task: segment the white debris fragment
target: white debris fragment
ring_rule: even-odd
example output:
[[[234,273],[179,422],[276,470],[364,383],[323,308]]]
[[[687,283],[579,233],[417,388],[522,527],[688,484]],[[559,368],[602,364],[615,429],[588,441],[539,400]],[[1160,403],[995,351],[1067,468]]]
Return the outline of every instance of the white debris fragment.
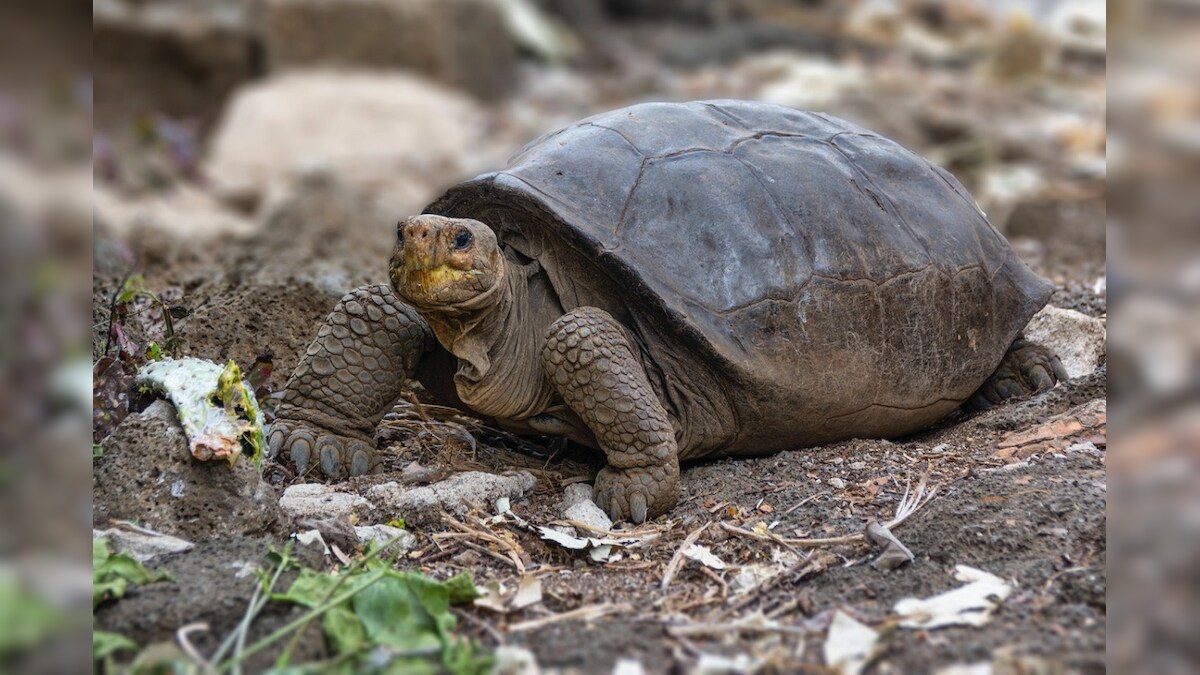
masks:
[[[645,675],[646,671],[641,662],[635,659],[623,658],[616,661],[611,675]]]
[[[197,460],[225,459],[231,467],[243,451],[244,446],[250,450],[252,462],[259,462],[264,446],[264,419],[251,386],[243,379],[239,367],[232,360],[224,367],[210,361],[190,358],[166,359],[151,362],[142,368],[134,383],[163,395],[173,403],[188,440],[190,452]]]
[[[696,675],[737,675],[756,672],[761,668],[762,662],[744,653],[731,657],[716,654],[702,653],[692,673]]]
[[[566,548],[576,550],[590,549],[589,554],[594,561],[605,562],[615,559],[614,547],[628,548],[640,545],[657,538],[657,535],[639,537],[613,538],[577,537],[546,526],[538,526],[536,528],[543,538],[554,542]]]
[[[491,671],[492,675],[539,675],[541,671],[534,655],[530,650],[522,647],[510,645],[500,645],[493,653],[494,660]]]
[[[993,664],[984,662],[985,663],[967,664],[956,664],[944,667],[934,671],[934,675],[992,675],[994,671]]]
[[[834,614],[823,649],[825,664],[841,675],[858,675],[876,654],[879,632],[861,623],[842,610],[837,610]]]
[[[300,544],[304,546],[310,546],[319,543],[322,548],[322,552],[327,555],[330,553],[330,548],[319,531],[315,529],[294,533],[292,537]]]
[[[697,544],[693,544],[684,549],[683,554],[689,558],[715,570],[722,570],[726,569],[726,564],[714,554],[711,551],[707,546]]]
[[[902,616],[900,626],[907,628],[929,629],[950,626],[981,626],[987,623],[999,603],[1008,597],[1013,589],[1007,582],[987,572],[965,565],[957,565],[955,573],[956,579],[967,583],[963,586],[925,599],[907,598],[898,601],[893,610]]]
[[[542,602],[542,584],[540,579],[532,576],[525,576],[520,580],[516,594],[512,598],[510,605],[513,610],[520,610],[538,603]]]

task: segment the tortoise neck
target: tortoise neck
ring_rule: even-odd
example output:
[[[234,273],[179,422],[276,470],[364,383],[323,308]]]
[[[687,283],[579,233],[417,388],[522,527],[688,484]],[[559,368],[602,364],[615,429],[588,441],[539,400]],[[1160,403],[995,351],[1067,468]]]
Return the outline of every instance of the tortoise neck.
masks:
[[[514,260],[507,260],[506,273],[486,295],[485,302],[472,302],[473,308],[455,307],[453,311],[426,317],[440,343],[459,360],[454,380],[460,399],[476,412],[498,419],[520,420],[542,412],[553,398],[553,390],[546,378],[540,360],[544,329],[535,318],[539,313],[531,305],[529,281],[533,269]]]

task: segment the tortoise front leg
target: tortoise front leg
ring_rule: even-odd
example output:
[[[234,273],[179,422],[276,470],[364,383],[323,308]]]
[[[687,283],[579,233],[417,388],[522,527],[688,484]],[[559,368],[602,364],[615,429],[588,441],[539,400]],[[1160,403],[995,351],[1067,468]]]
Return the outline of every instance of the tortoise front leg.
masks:
[[[616,521],[626,519],[639,523],[668,511],[679,499],[679,469],[676,439],[666,411],[652,390],[645,373],[621,325],[605,311],[592,307],[580,307],[562,316],[549,327],[542,355],[544,366],[553,385],[573,411],[589,426],[607,456],[608,464],[597,476],[594,491],[594,501]]]
[[[374,428],[401,393],[404,384],[431,343],[433,335],[425,321],[413,309],[399,300],[388,285],[362,286],[343,297],[326,320],[287,383],[269,435],[269,451],[274,457],[286,450],[301,476],[316,465],[329,478],[366,474],[380,468],[374,443]]]

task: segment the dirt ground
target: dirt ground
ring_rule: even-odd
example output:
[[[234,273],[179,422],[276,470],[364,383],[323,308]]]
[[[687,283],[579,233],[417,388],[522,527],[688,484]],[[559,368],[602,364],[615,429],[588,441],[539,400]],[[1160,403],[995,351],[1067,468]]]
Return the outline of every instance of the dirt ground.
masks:
[[[411,529],[418,539],[403,564],[441,580],[467,570],[481,587],[496,581],[509,591],[530,575],[542,583],[542,601],[508,613],[477,606],[455,607],[459,631],[490,648],[508,644],[529,649],[547,672],[609,673],[620,660],[635,660],[648,672],[686,672],[720,654],[740,665],[715,672],[824,672],[822,648],[834,612],[844,612],[881,632],[868,673],[926,673],[953,666],[990,663],[996,673],[1104,673],[1106,616],[1106,369],[1102,361],[1095,371],[1030,400],[1014,402],[975,416],[957,413],[933,429],[901,440],[855,440],[750,459],[717,459],[684,466],[679,506],[633,532],[652,539],[603,562],[554,544],[509,519],[494,522],[495,505],[475,503],[461,524],[508,541],[505,549],[442,535],[456,530],[451,522]],[[93,359],[103,356],[112,301],[133,273],[170,306],[179,354],[249,365],[268,353],[274,365],[264,388],[278,393],[323,318],[346,288],[382,279],[395,215],[336,178],[324,175],[263,206],[252,216],[261,226],[247,234],[197,235],[141,222],[113,227],[97,216],[93,288]],[[994,219],[1028,263],[1059,286],[1051,303],[1105,321],[1103,178],[1080,178],[1050,149],[1017,134],[987,136],[991,119],[1018,120],[1047,99],[1046,92],[1023,88],[1024,100],[961,83],[922,91],[885,91],[842,99],[839,112],[880,121],[874,127],[948,164],[986,202],[988,164],[959,142],[984,137],[993,155],[1023,158],[1060,189],[1029,199],[992,199]],[[194,642],[208,652],[240,619],[266,552],[282,546],[290,529],[285,523],[238,533],[189,531],[197,548],[157,560],[178,582],[131,589],[126,598],[96,610],[96,627],[130,636],[140,645],[172,641],[181,625],[204,621],[210,628]],[[345,483],[353,492],[396,477],[409,462],[450,470],[529,471],[538,478],[533,494],[512,503],[513,514],[534,524],[558,520],[564,486],[593,479],[601,458],[548,439],[513,440],[498,434],[478,432],[474,451],[436,422],[386,441],[388,473]],[[893,606],[902,598],[931,596],[959,586],[952,573],[965,564],[1001,577],[1014,587],[985,626],[920,630],[900,627]],[[861,538],[869,520],[890,521],[905,496],[921,489],[930,499],[894,530],[916,559],[889,572],[871,566],[880,549]],[[139,344],[164,340],[161,308],[143,303],[124,321],[128,338]],[[725,564],[719,571],[686,559],[664,589],[663,577],[690,535]],[[513,148],[532,137],[509,109],[495,111],[495,126]],[[707,94],[712,75],[690,75],[671,85],[674,98]],[[251,636],[263,635],[296,616],[298,609],[272,606]],[[263,474],[278,495],[297,480],[288,466],[269,464]],[[315,660],[329,656],[320,634],[307,635],[295,656]],[[120,474],[100,460],[93,471],[96,490],[120,490],[104,477]],[[336,559],[308,552],[306,562],[320,569],[339,565]],[[530,82],[528,100],[555,96]],[[956,110],[975,117],[962,125],[946,116]],[[804,540],[838,537],[845,542],[812,546]],[[252,671],[270,665],[271,653],[250,664]],[[570,113],[560,108],[545,113],[548,120]],[[103,510],[97,510],[95,527],[107,526]]]

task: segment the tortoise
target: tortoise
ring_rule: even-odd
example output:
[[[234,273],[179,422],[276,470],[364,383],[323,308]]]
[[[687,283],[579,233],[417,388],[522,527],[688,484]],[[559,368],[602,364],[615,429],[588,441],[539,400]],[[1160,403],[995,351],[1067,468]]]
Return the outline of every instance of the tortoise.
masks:
[[[1025,266],[954,176],[891,140],[837,117],[758,102],[717,100],[680,103],[644,103],[590,117],[531,142],[505,168],[454,186],[417,216],[399,222],[387,283],[355,289],[337,304],[287,383],[269,438],[270,452],[288,455],[302,473],[318,466],[331,479],[379,469],[372,431],[412,376],[437,398],[517,433],[561,436],[605,452],[607,464],[596,477],[593,499],[615,519],[641,522],[670,510],[679,498],[679,461],[716,456],[754,456],[852,438],[896,437],[925,429],[962,405],[979,408],[1052,387],[1067,376],[1051,351],[1022,339],[1020,331],[1051,295],[1052,285]]]

